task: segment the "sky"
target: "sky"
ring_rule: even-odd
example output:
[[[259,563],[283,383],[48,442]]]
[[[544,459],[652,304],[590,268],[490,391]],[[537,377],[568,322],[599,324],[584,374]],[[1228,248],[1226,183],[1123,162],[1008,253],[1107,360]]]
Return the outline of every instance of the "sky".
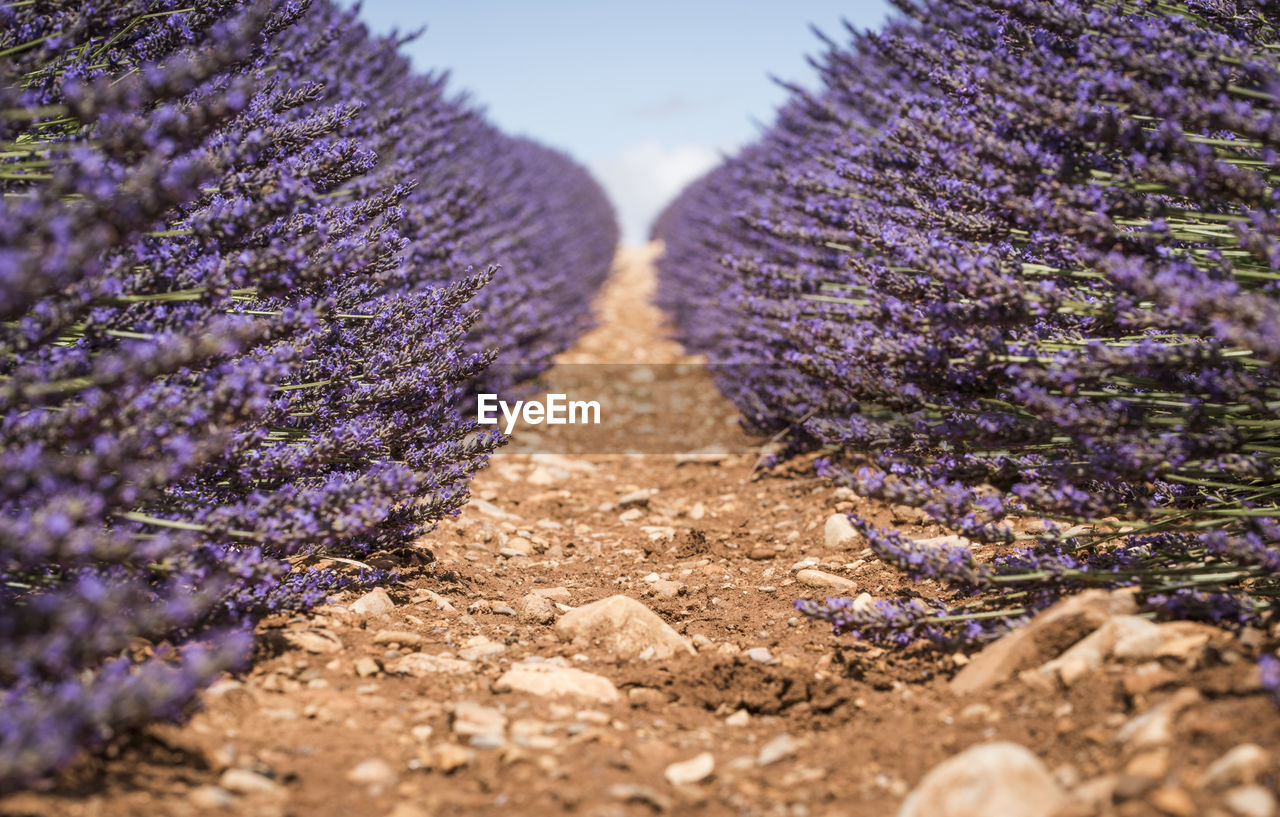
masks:
[[[840,42],[847,42],[842,20],[860,28],[880,28],[891,9],[883,0],[645,0],[454,0],[447,2],[364,0],[361,15],[375,33],[426,31],[404,47],[419,71],[449,69],[454,91],[466,91],[499,128],[565,151],[590,169],[615,203],[626,244],[642,243],[655,216],[685,185],[714,166],[725,155],[754,140],[787,96],[770,75],[813,89],[819,83],[805,56],[821,53],[822,43],[810,30],[810,23]]]

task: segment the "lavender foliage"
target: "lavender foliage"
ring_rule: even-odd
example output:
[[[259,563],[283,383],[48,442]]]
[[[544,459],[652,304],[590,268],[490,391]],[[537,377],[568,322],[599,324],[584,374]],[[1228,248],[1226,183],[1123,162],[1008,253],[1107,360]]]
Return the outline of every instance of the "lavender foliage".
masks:
[[[386,574],[317,567],[410,543],[466,502],[468,481],[501,440],[476,425],[459,403],[498,359],[504,382],[535,376],[586,325],[590,296],[608,271],[617,234],[609,203],[585,171],[558,153],[497,131],[438,77],[414,75],[394,39],[372,37],[349,11],[329,2],[217,0],[192,6],[163,0],[0,5],[0,708],[0,791],[24,786],[122,732],[186,713],[197,690],[250,656],[252,625],[264,615],[311,606],[341,587],[383,581]]]
[[[851,631],[924,632],[952,642],[988,637],[1079,586],[1136,586],[1165,614],[1239,623],[1269,614],[1280,587],[1280,249],[1277,214],[1280,77],[1276,9],[1250,0],[1104,3],[1031,0],[902,0],[900,17],[878,34],[851,33],[814,61],[824,82],[817,94],[796,89],[765,137],[695,183],[659,218],[661,298],[687,346],[734,371],[720,384],[756,431],[786,436],[794,448],[828,448],[819,470],[864,496],[918,507],[970,540],[995,546],[1004,557],[983,565],[966,545],[930,550],[854,519],[878,555],[915,577],[937,579],[955,591],[954,605],[925,615],[914,608],[854,611],[845,604],[801,602],[801,609]],[[1039,533],[1026,520],[1046,520]]]

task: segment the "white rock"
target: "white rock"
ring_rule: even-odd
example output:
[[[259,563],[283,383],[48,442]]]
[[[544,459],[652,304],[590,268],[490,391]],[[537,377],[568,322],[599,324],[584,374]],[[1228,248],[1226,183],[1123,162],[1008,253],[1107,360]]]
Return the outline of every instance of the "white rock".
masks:
[[[800,742],[783,732],[762,747],[757,756],[756,763],[760,766],[767,766],[796,754],[800,747]]]
[[[851,593],[857,589],[855,582],[843,577],[810,568],[800,570],[796,574],[796,579],[801,583],[811,587],[831,589],[846,593]]]
[[[1227,752],[1206,769],[1203,779],[1203,785],[1208,788],[1224,788],[1255,783],[1259,777],[1272,763],[1271,753],[1253,742],[1238,745]]]
[[[1020,745],[1007,742],[995,742],[972,747],[934,767],[907,797],[898,813],[898,817],[987,817],[992,814],[1002,817],[1049,817],[1067,799],[1052,775],[1039,758]]]
[[[452,673],[456,674],[472,672],[476,667],[469,661],[456,659],[418,652],[409,654],[388,663],[383,668],[389,674],[401,674],[416,677],[424,677],[441,673]]]
[[[846,516],[840,512],[828,517],[824,525],[824,542],[827,548],[832,549],[852,547],[859,541],[859,534],[853,527]]]
[[[732,714],[725,718],[724,723],[726,726],[737,727],[746,727],[750,722],[750,713],[745,709],[741,709],[736,711]]]
[[[455,705],[453,715],[453,733],[463,736],[484,735],[501,736],[505,733],[507,718],[497,709],[484,706],[474,702],[464,701]]]
[[[343,649],[343,642],[334,634],[322,629],[305,629],[303,630],[286,630],[283,637],[289,644],[314,654],[336,653]]]
[[[618,595],[584,605],[562,615],[555,625],[555,631],[564,641],[579,638],[598,641],[615,656],[625,659],[636,658],[648,648],[653,648],[653,658],[665,659],[679,653],[695,654],[694,650],[687,640],[643,604],[626,596]]]
[[[387,614],[395,609],[395,605],[384,588],[377,588],[362,596],[350,605],[351,611],[357,615],[369,617]]]
[[[768,649],[764,647],[754,647],[744,651],[744,655],[752,660],[764,663],[772,660],[772,655]]]
[[[279,796],[284,794],[284,788],[280,784],[265,776],[247,769],[233,768],[224,772],[219,779],[219,786],[225,790],[241,794],[252,795],[264,795]]]
[[[393,784],[398,777],[394,769],[385,760],[375,758],[361,762],[350,770],[346,776],[348,781],[362,785],[376,785],[381,786]]]
[[[581,670],[544,663],[522,664],[513,667],[496,681],[494,687],[497,692],[524,692],[543,697],[571,696],[610,704],[620,699],[620,694],[611,681],[601,676]]]
[[[468,503],[466,508],[492,518],[513,520],[520,517],[502,510],[492,503],[481,499],[473,498]]]
[[[1039,671],[1045,675],[1059,678],[1065,686],[1071,686],[1079,679],[1101,667],[1104,660],[1118,643],[1126,642],[1136,644],[1147,640],[1159,638],[1159,625],[1146,619],[1131,615],[1114,616],[1093,632],[1073,645],[1058,657],[1042,665]]]
[[[1171,697],[1130,720],[1115,733],[1114,740],[1133,749],[1151,748],[1169,744],[1174,738],[1174,718],[1185,708],[1200,699],[1200,693],[1194,688],[1187,687],[1181,689]]]
[[[1237,817],[1274,817],[1277,806],[1275,796],[1266,788],[1260,785],[1254,784],[1232,788],[1223,794],[1223,802]]]
[[[556,609],[552,600],[545,596],[533,592],[523,597],[519,602],[517,606],[519,617],[523,620],[540,624],[548,624],[556,619]]]
[[[234,804],[235,799],[232,793],[218,786],[208,785],[202,785],[192,790],[188,796],[189,801],[198,808],[211,810],[218,809],[228,809]]]
[[[695,784],[705,780],[713,774],[715,767],[715,758],[710,752],[704,752],[687,761],[673,763],[666,767],[664,775],[668,782],[676,786]]]

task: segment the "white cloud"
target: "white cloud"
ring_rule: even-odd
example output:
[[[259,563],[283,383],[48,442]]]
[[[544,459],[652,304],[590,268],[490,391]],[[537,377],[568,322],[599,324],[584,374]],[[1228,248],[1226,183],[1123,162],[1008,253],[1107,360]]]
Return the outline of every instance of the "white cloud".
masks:
[[[617,209],[625,244],[639,244],[647,241],[649,228],[661,209],[686,185],[719,163],[722,154],[716,148],[701,145],[685,144],[667,148],[654,139],[623,147],[617,154],[591,163],[590,169],[605,188]]]

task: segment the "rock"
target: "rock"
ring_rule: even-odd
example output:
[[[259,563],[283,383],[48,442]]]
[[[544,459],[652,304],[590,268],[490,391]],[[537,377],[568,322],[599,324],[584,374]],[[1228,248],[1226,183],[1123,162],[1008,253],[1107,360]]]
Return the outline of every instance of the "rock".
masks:
[[[803,584],[813,587],[831,589],[850,594],[858,588],[855,582],[843,577],[810,568],[806,568],[798,571],[795,576],[796,580]]]
[[[509,537],[501,551],[509,551],[521,556],[531,556],[535,551],[535,544],[530,540],[520,536]]]
[[[1001,638],[973,656],[968,664],[955,675],[950,683],[953,692],[963,696],[983,692],[1015,676],[1019,671],[1043,664],[1104,624],[1113,615],[1126,615],[1137,611],[1131,591],[1088,590],[1062,600],[1039,614],[1024,626]]]
[[[571,593],[568,588],[560,586],[548,588],[538,588],[531,591],[531,594],[544,597],[555,603],[568,604],[571,600]]]
[[[523,597],[518,604],[517,609],[518,615],[521,620],[539,624],[548,624],[556,619],[556,609],[552,600],[545,596],[531,593]]]
[[[286,793],[284,787],[270,778],[247,769],[233,768],[224,772],[219,779],[219,786],[228,791],[248,795],[258,795],[281,796]]]
[[[732,714],[725,718],[724,723],[726,726],[737,727],[744,727],[750,724],[751,717],[749,713],[746,709],[739,709]]]
[[[467,510],[472,510],[495,519],[504,520],[514,520],[520,517],[502,510],[492,503],[479,498],[472,498],[466,506]]]
[[[460,658],[469,661],[475,661],[490,660],[505,652],[507,648],[504,644],[493,642],[483,636],[476,636],[467,640],[458,652]]]
[[[532,470],[525,479],[528,484],[539,486],[549,486],[559,484],[569,480],[572,476],[571,472],[563,468],[549,465],[539,465]]]
[[[516,616],[517,612],[514,608],[508,605],[496,605],[492,607],[492,613],[497,615]]]
[[[476,756],[476,750],[453,743],[443,743],[433,748],[427,759],[428,764],[435,769],[447,774],[455,771],[470,764]]]
[[[1112,617],[1093,632],[1073,645],[1059,656],[1040,667],[1040,673],[1050,677],[1056,677],[1068,688],[1082,677],[1100,668],[1106,657],[1110,655],[1117,644],[1126,641],[1132,643],[1144,640],[1158,639],[1159,625],[1137,616],[1125,615]]]
[[[653,492],[646,490],[639,490],[625,494],[616,500],[615,507],[619,508],[640,507],[648,507]]]
[[[779,735],[764,745],[757,755],[756,762],[757,766],[767,766],[792,756],[800,750],[800,743],[788,734],[784,733]]]
[[[684,588],[684,585],[675,581],[661,579],[650,584],[650,592],[655,596],[662,598],[674,598],[678,596]]]
[[[764,561],[774,559],[778,553],[774,549],[767,547],[758,547],[751,550],[748,554],[748,558],[755,561]]]
[[[463,701],[455,705],[453,713],[453,722],[452,727],[455,734],[462,736],[487,735],[504,736],[508,719],[499,710],[472,702]]]
[[[1175,787],[1167,786],[1156,789],[1148,797],[1148,802],[1161,813],[1175,817],[1195,817],[1199,813],[1193,800],[1185,790]]]
[[[380,672],[380,668],[376,660],[367,656],[358,658],[354,663],[354,671],[357,676],[362,678],[376,675]]]
[[[743,654],[752,660],[764,663],[769,662],[773,657],[769,650],[764,647],[754,647],[744,651]]]
[[[376,758],[363,761],[347,772],[346,779],[351,782],[362,785],[384,786],[394,784],[399,776],[387,761]]]
[[[437,593],[428,589],[421,588],[416,592],[423,602],[429,602],[434,604],[438,610],[449,612],[456,612],[456,607],[444,597]]]
[[[399,630],[379,630],[374,637],[374,643],[379,645],[398,644],[404,647],[419,647],[423,642],[423,638],[420,634],[412,632]]]
[[[1172,742],[1174,734],[1173,721],[1177,714],[1200,699],[1200,694],[1195,688],[1182,688],[1170,698],[1164,701],[1130,720],[1117,731],[1114,737],[1115,742],[1124,744],[1133,749],[1139,749],[1162,746]]]
[[[1237,817],[1275,817],[1277,806],[1274,795],[1265,787],[1255,784],[1231,788],[1223,796],[1223,802]]]
[[[824,524],[824,544],[829,549],[835,549],[853,547],[859,540],[859,534],[853,527],[848,518],[842,512],[828,517]]]
[[[202,785],[192,790],[188,795],[189,802],[198,808],[211,810],[229,808],[235,803],[235,799],[231,792],[218,786],[210,785]]]
[[[1157,625],[1148,621],[1148,628],[1131,632],[1118,637],[1111,654],[1120,660],[1141,661],[1164,657],[1185,659],[1216,637],[1225,638],[1227,633],[1214,627],[1194,622],[1170,622]]]
[[[419,652],[409,654],[384,666],[385,671],[390,674],[401,674],[416,677],[427,677],[440,673],[466,673],[474,671],[474,665],[469,661],[443,657]]]
[[[1066,797],[1047,768],[1035,755],[1020,745],[1007,742],[995,742],[972,747],[934,767],[907,797],[898,813],[898,817],[986,817],[991,814],[1006,817],[1048,817],[1066,802]]]
[[[691,759],[671,764],[666,767],[664,775],[668,782],[675,786],[692,785],[705,780],[713,774],[715,767],[715,758],[710,752],[704,752]]]
[[[542,697],[570,696],[592,700],[603,703],[612,703],[621,698],[618,690],[607,678],[577,669],[542,663],[516,665],[506,672],[495,682],[494,689],[499,692],[513,691],[524,692]]]
[[[643,516],[643,511],[634,507],[625,511],[618,516],[620,522],[627,523],[641,519]]]
[[[636,658],[647,649],[652,648],[654,658],[665,659],[679,653],[695,654],[693,647],[663,620],[638,601],[622,595],[617,595],[576,608],[562,615],[555,625],[556,633],[565,641],[579,638],[598,641],[615,656],[624,659]]]
[[[340,652],[343,648],[343,642],[334,634],[324,630],[310,629],[308,630],[285,630],[283,636],[287,643],[313,654],[324,654]]]
[[[350,605],[350,610],[357,615],[368,617],[383,615],[392,612],[396,606],[384,588],[376,588],[362,596]]]
[[[1244,743],[1232,748],[1207,768],[1203,776],[1203,784],[1206,788],[1223,789],[1234,786],[1253,784],[1271,766],[1272,760],[1271,753],[1255,743]]]
[[[606,795],[614,799],[620,800],[626,803],[638,803],[646,805],[659,812],[666,812],[671,810],[673,806],[671,799],[649,787],[636,784],[614,784],[606,789]]]

